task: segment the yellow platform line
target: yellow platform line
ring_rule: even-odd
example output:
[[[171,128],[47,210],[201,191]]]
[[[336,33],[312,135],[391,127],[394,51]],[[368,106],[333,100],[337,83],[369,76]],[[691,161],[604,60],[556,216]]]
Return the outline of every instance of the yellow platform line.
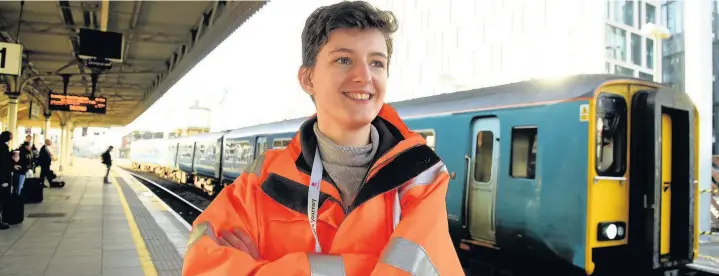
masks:
[[[130,230],[143,271],[145,276],[156,276],[158,275],[145,244],[142,236],[132,214],[121,187],[117,181],[116,181],[114,172],[111,172],[111,181],[117,190],[125,215],[129,225]]]

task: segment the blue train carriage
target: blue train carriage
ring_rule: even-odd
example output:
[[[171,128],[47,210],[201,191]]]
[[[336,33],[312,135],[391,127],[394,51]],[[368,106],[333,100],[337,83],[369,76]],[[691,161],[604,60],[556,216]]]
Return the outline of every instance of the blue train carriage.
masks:
[[[150,139],[146,140],[140,140],[133,142],[130,151],[130,158],[132,161],[132,167],[137,170],[155,173],[159,172],[163,167],[163,160],[167,153],[164,146],[167,142],[163,139]]]
[[[559,80],[536,80],[392,103],[412,130],[432,131],[436,151],[448,167],[451,179],[447,196],[447,207],[450,231],[464,263],[487,262],[500,265],[503,260],[522,261],[522,266],[537,272],[541,267],[586,275],[611,274],[617,271],[643,273],[681,269],[698,255],[698,203],[697,161],[698,117],[694,105],[685,93],[652,82],[612,75],[578,75]]]
[[[179,146],[181,141],[188,138],[182,137],[168,138],[165,147],[166,147],[167,153],[164,160],[164,173],[159,176],[172,181],[176,183],[182,183],[181,181],[185,178],[182,171],[179,168]]]
[[[224,138],[224,153],[222,161],[222,166],[223,170],[221,183],[223,183],[222,187],[229,185],[257,158],[263,154],[267,149],[281,149],[286,147],[293,138],[300,126],[308,118],[298,118],[294,119],[241,128],[233,130],[227,133]]]
[[[222,172],[221,162],[222,158],[224,136],[227,132],[215,132],[213,133],[205,133],[191,136],[185,144],[186,145],[194,144],[191,161],[192,165],[190,172],[191,181],[188,182],[211,196],[215,193],[215,186],[219,184],[219,180]],[[184,163],[185,169],[188,164]]]

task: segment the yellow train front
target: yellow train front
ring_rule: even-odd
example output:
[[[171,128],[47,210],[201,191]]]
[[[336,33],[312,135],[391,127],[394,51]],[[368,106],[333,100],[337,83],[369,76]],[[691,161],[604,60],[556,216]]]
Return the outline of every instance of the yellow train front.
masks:
[[[586,271],[607,272],[617,271],[635,273],[681,269],[691,262],[698,253],[698,112],[687,94],[672,88],[634,81],[619,81],[605,84],[597,90],[591,102],[590,116],[595,119],[590,124],[588,195]]]
[[[436,150],[457,177],[451,180],[447,205],[451,233],[464,264],[506,264],[510,270],[536,272],[546,270],[568,274],[599,275],[647,275],[658,272],[683,270],[698,255],[698,116],[695,106],[686,93],[645,80],[609,75],[572,76],[556,82],[531,81],[478,90],[470,93],[486,100],[515,101],[442,115],[442,124],[429,125],[432,118],[408,119],[411,128],[432,128],[436,133]],[[460,150],[458,137],[470,137],[468,149]],[[457,127],[465,124],[473,126],[466,134]]]

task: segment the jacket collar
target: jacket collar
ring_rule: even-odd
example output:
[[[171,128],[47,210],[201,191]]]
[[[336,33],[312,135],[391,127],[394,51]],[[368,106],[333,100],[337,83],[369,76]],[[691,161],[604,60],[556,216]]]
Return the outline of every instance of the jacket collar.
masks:
[[[381,109],[378,115],[371,123],[377,130],[379,134],[379,142],[378,149],[370,164],[374,164],[377,160],[400,142],[413,135],[394,109],[390,105],[385,103]],[[295,165],[302,171],[308,174],[311,170],[311,164],[313,164],[315,151],[317,146],[317,139],[313,131],[313,127],[317,120],[316,113],[300,126],[297,139],[293,139],[289,146],[300,151]],[[331,182],[325,171],[324,176],[325,179]]]

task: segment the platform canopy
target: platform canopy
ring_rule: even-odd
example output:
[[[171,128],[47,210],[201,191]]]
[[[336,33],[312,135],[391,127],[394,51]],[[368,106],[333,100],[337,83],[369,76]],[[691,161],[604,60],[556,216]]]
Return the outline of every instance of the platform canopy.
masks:
[[[0,1],[0,41],[23,45],[22,72],[17,82],[6,76],[4,80],[10,92],[16,91],[15,86],[22,90],[19,98],[18,125],[39,127],[45,124],[43,114],[48,112],[48,92],[64,94],[63,75],[69,75],[67,95],[92,96],[92,74],[94,70],[79,54],[80,44],[80,29],[86,29],[122,33],[122,62],[112,62],[112,67],[100,72],[97,81],[94,96],[107,98],[106,114],[57,111],[52,111],[51,123],[55,126],[69,122],[78,127],[93,126],[123,126],[129,124],[147,109],[194,66],[267,2],[265,1],[45,1]],[[7,118],[9,97],[3,92],[0,96],[0,118]],[[30,112],[31,103],[35,112]],[[13,82],[19,85],[9,85]]]

